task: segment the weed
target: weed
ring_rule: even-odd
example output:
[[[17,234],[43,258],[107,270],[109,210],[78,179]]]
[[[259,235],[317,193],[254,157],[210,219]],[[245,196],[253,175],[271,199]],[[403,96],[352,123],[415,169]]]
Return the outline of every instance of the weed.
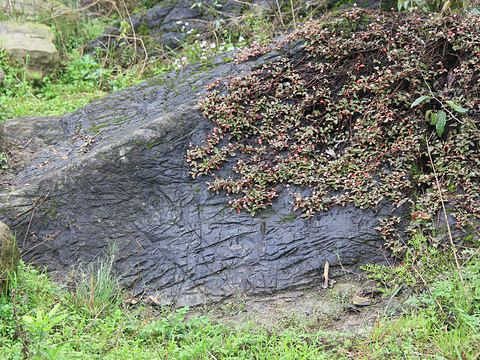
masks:
[[[105,310],[110,310],[120,304],[121,298],[119,284],[121,277],[115,274],[113,268],[114,260],[114,256],[110,255],[106,260],[102,259],[92,262],[85,266],[81,266],[76,269],[72,278],[75,285],[75,291],[74,302],[77,307],[84,310],[88,313],[97,316]]]
[[[56,358],[57,354],[61,348],[60,345],[51,351],[46,350],[42,350],[43,343],[53,327],[64,320],[67,314],[57,315],[57,311],[60,309],[60,304],[56,304],[47,314],[42,309],[36,310],[36,316],[34,317],[26,315],[22,318],[26,325],[26,330],[28,331],[30,338],[30,342],[34,345],[30,350],[33,355],[46,355],[50,359]]]
[[[0,168],[5,169],[9,168],[8,167],[8,157],[6,153],[0,153]]]

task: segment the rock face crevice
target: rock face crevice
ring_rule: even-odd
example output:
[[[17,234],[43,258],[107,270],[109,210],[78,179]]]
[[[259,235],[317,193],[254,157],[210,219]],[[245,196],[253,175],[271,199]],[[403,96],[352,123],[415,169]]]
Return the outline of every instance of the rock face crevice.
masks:
[[[174,303],[179,306],[200,304],[242,294],[269,293],[319,284],[323,267],[327,260],[333,266],[355,267],[363,264],[386,262],[380,235],[375,229],[379,219],[391,215],[391,206],[385,204],[374,211],[361,210],[352,206],[337,206],[327,212],[321,212],[307,220],[292,210],[290,195],[286,192],[267,210],[254,217],[247,213],[238,213],[229,207],[227,196],[214,194],[207,189],[207,177],[191,178],[185,155],[191,143],[200,144],[213,125],[200,114],[198,103],[206,85],[218,78],[240,73],[280,55],[279,51],[246,63],[236,64],[222,60],[221,56],[204,65],[193,65],[111,95],[61,117],[25,118],[6,122],[6,133],[18,143],[25,144],[32,139],[26,148],[34,153],[32,162],[17,175],[14,190],[0,194],[0,219],[17,232],[18,243],[22,246],[24,260],[63,274],[83,261],[90,261],[114,247],[116,270],[124,275],[128,285],[154,294],[167,303]]]

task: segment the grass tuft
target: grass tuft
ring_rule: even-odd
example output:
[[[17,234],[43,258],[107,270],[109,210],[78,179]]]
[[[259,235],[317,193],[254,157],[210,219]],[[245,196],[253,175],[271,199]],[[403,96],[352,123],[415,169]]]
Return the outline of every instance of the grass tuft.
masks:
[[[75,291],[74,301],[76,306],[80,309],[95,316],[97,316],[105,310],[109,310],[119,305],[121,301],[121,290],[120,286],[121,276],[115,274],[113,267],[114,261],[114,256],[112,255],[105,259],[99,259],[86,265],[77,268],[72,278],[74,283]]]

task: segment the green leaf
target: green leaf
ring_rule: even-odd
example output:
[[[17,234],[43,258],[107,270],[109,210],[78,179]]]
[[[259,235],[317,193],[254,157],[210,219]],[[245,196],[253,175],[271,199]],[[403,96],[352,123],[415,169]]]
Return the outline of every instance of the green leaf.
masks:
[[[436,128],[438,136],[441,137],[444,131],[444,130],[446,123],[446,114],[444,111],[440,111],[437,113],[437,117]]]
[[[60,303],[57,303],[54,308],[52,308],[48,314],[48,317],[51,318],[53,317],[58,310],[60,306]]]
[[[35,322],[35,319],[30,316],[25,315],[22,319],[27,323],[31,324]]]
[[[430,96],[424,95],[418,98],[412,103],[411,108],[412,108],[418,105],[423,102],[423,101],[431,99],[430,98]]]
[[[449,100],[447,100],[446,103],[453,109],[457,112],[461,114],[464,114],[469,110],[464,108],[459,105],[455,104],[453,101]]]
[[[428,110],[425,115],[425,120],[428,122],[430,118],[430,124],[435,125],[435,124],[437,120],[437,114],[432,111],[434,110]]]

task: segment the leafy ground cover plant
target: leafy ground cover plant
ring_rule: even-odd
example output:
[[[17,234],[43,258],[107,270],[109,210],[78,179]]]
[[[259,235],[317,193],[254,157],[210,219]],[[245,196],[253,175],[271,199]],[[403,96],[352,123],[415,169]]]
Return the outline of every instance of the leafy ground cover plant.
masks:
[[[305,218],[338,204],[353,203],[362,208],[375,208],[388,200],[393,204],[392,211],[407,202],[411,203],[412,217],[417,210],[433,220],[441,211],[439,187],[459,227],[470,228],[479,220],[479,134],[478,130],[480,105],[478,28],[479,16],[444,16],[419,13],[377,13],[354,8],[348,11],[328,16],[322,21],[310,22],[278,43],[251,47],[239,55],[238,61],[258,56],[275,48],[302,46],[305,52],[292,59],[285,57],[241,77],[220,80],[213,84],[202,104],[203,115],[214,123],[214,128],[203,145],[193,145],[187,154],[192,176],[213,175],[209,188],[218,193],[226,194],[232,207],[256,213],[271,204],[283,187],[293,195],[293,207],[302,210]],[[399,239],[395,237],[395,225],[400,218],[385,219],[379,228],[392,247],[398,246]],[[442,133],[426,114],[437,113],[445,110],[445,121]],[[417,101],[423,96],[431,101]],[[219,91],[223,85],[228,91]]]
[[[327,331],[328,323],[321,323],[287,314],[278,327],[267,327],[249,322],[223,323],[204,315],[189,316],[189,308],[176,309],[141,306],[130,308],[123,306],[113,307],[98,316],[72,304],[71,294],[44,274],[20,262],[17,281],[11,284],[10,296],[0,297],[0,359],[29,359],[119,359],[280,359],[375,359],[379,357],[406,359],[426,358],[453,359],[472,359],[479,354],[480,339],[478,325],[480,313],[478,298],[480,286],[478,251],[464,248],[459,254],[467,291],[463,291],[455,266],[444,257],[436,256],[428,249],[422,249],[421,238],[413,242],[420,248],[410,250],[413,255],[417,249],[421,255],[405,265],[407,271],[415,271],[418,282],[423,284],[425,291],[415,293],[408,301],[409,305],[402,313],[395,312],[393,307],[381,314],[374,330],[360,338],[352,334]],[[396,279],[398,285],[419,287],[407,273],[399,271],[395,274],[385,273],[385,278]],[[422,266],[426,255],[430,255],[431,267]],[[378,277],[386,269],[374,269]],[[337,323],[338,319],[323,320]],[[221,305],[218,310],[225,313]]]
[[[463,249],[460,253],[462,278],[457,268],[443,257],[436,256],[429,249],[422,254],[432,256],[428,262],[424,257],[417,262],[410,262],[405,264],[405,271],[389,268],[370,270],[375,277],[384,276],[389,277],[394,274],[395,282],[412,284],[418,290],[422,289],[407,300],[408,310],[394,320],[386,314],[380,318],[377,325],[366,341],[358,341],[352,352],[352,357],[367,358],[377,358],[382,355],[391,358],[403,358],[434,357],[440,359],[477,359],[480,355],[480,346],[479,323],[480,311],[477,300],[479,291],[478,260],[478,251],[473,249]],[[414,252],[421,249],[415,248],[410,251]]]
[[[1,298],[0,311],[0,358],[9,360],[26,358],[39,359],[120,359],[205,359],[213,356],[218,359],[245,358],[271,359],[286,356],[292,359],[332,358],[336,345],[334,341],[343,337],[332,335],[332,341],[327,340],[324,333],[309,330],[303,323],[293,323],[281,333],[248,323],[243,323],[236,326],[214,322],[205,316],[187,316],[188,308],[174,309],[165,308],[158,311],[151,307],[141,306],[129,309],[121,305],[99,314],[87,314],[84,309],[72,304],[70,293],[43,274],[22,263],[19,265],[18,281],[11,290],[12,296]]]

